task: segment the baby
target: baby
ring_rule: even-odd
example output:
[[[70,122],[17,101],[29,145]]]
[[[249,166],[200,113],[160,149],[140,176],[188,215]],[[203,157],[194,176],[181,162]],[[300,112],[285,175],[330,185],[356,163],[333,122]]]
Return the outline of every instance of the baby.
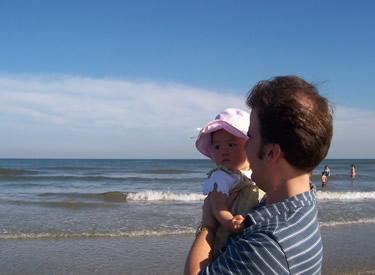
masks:
[[[255,184],[250,178],[251,174],[250,166],[244,146],[248,138],[247,133],[250,121],[250,114],[239,109],[229,108],[217,115],[215,119],[207,124],[201,131],[196,142],[196,146],[199,152],[208,157],[216,163],[217,167],[208,173],[209,179],[204,183],[203,190],[204,195],[210,194],[207,198],[213,213],[215,217],[220,224],[215,235],[214,252],[215,259],[220,254],[220,250],[225,244],[227,239],[233,232],[237,233],[243,230],[244,226],[244,216],[257,204],[264,194]],[[231,206],[228,208],[225,203],[230,194],[239,190],[239,194]]]

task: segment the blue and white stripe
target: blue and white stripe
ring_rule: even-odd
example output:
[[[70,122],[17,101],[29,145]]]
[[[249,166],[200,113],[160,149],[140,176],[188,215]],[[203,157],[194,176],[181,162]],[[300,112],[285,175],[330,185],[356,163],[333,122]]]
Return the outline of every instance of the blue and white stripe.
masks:
[[[225,250],[220,257],[217,258],[215,262],[202,271],[202,274],[320,274],[322,261],[323,250],[317,215],[317,211],[315,198],[316,194],[316,189],[313,185],[311,190],[275,204],[265,206],[265,200],[252,210],[247,216],[247,225],[244,231],[240,234],[231,238]]]

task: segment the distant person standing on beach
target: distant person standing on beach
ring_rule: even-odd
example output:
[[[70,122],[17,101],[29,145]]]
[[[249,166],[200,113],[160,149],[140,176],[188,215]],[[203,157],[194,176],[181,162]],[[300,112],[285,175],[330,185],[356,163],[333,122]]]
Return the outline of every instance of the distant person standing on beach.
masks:
[[[324,172],[327,177],[330,176],[330,170],[327,164],[324,169]]]
[[[302,79],[294,76],[280,76],[267,81],[262,81],[255,85],[247,99],[247,104],[251,108],[250,125],[247,134],[249,138],[245,145],[252,172],[252,178],[260,189],[266,193],[262,201],[245,216],[245,229],[240,233],[231,237],[221,255],[214,260],[212,253],[215,236],[215,230],[201,231],[196,237],[188,255],[185,266],[185,274],[321,274],[323,250],[317,214],[316,197],[316,187],[310,183],[310,174],[327,155],[333,134],[332,115],[327,99],[320,96],[316,88]],[[210,204],[206,197],[203,205],[202,226],[215,229],[218,225]]]
[[[351,176],[354,180],[356,173],[356,168],[354,164],[352,164],[351,167]]]

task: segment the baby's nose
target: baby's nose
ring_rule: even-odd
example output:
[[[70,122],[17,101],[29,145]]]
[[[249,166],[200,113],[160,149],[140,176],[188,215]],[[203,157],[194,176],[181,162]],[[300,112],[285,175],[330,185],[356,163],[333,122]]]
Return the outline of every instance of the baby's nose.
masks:
[[[230,151],[228,148],[224,148],[221,153],[223,154],[221,155],[227,155],[231,152]]]

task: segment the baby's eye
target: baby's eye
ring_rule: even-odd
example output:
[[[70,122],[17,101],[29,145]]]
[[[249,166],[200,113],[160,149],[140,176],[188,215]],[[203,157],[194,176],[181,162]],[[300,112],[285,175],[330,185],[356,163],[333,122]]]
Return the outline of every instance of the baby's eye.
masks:
[[[235,147],[237,145],[235,143],[231,143],[230,142],[229,147]]]
[[[219,145],[215,145],[214,148],[215,150],[219,150],[220,148],[220,146]]]

